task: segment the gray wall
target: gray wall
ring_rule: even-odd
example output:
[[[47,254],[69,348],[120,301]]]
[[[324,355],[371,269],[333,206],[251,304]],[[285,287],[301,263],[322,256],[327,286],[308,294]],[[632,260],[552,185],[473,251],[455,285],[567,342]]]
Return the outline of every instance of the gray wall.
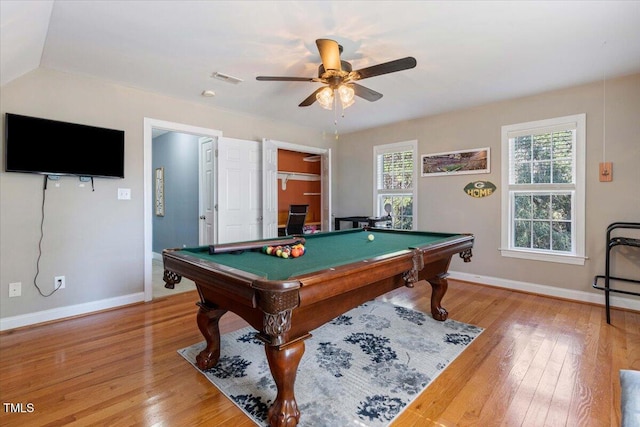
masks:
[[[199,242],[199,193],[199,137],[183,133],[169,132],[153,139],[152,148],[152,173],[159,167],[164,167],[164,184],[165,212],[164,216],[156,216],[154,209],[153,224],[153,252],[160,254],[164,248],[189,247],[197,246]]]
[[[143,300],[144,278],[144,119],[148,118],[223,131],[225,136],[260,141],[264,137],[298,144],[326,148],[335,148],[335,141],[330,138],[325,140],[321,133],[291,124],[262,119],[118,85],[108,81],[44,69],[37,69],[3,86],[0,95],[1,131],[4,135],[4,114],[8,112],[125,130],[125,179],[96,179],[94,193],[89,185],[80,188],[77,178],[62,177],[59,187],[49,186],[45,210],[44,236],[38,282],[46,293],[53,288],[54,275],[66,275],[66,288],[47,298],[40,296],[33,284],[39,250],[42,192],[42,176],[0,171],[0,321],[3,328],[8,319],[28,322],[39,320],[38,313],[66,316]],[[8,285],[13,282],[22,282],[22,297],[8,299]],[[132,197],[125,201],[117,199],[117,188],[130,188]]]

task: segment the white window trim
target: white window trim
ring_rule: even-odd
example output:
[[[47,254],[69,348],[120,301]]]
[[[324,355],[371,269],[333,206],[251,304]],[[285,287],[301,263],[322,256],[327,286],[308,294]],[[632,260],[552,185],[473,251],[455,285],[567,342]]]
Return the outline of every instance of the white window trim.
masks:
[[[384,153],[402,151],[409,149],[413,151],[413,178],[412,176],[413,187],[411,192],[413,200],[413,213],[412,230],[417,230],[418,214],[418,167],[417,140],[411,140],[402,142],[378,145],[373,147],[373,211],[375,216],[380,216],[383,214],[379,212],[378,199],[379,192],[377,188],[378,175],[377,174],[377,156]],[[402,194],[409,192],[405,190],[384,190],[385,193],[394,193]]]
[[[585,225],[586,203],[585,185],[586,167],[586,113],[562,117],[542,120],[510,125],[502,126],[502,170],[501,210],[501,256],[516,258],[579,265],[585,265]],[[509,137],[517,133],[525,134],[539,128],[565,128],[569,123],[576,128],[575,159],[575,195],[572,213],[574,217],[573,225],[575,229],[574,253],[570,254],[562,254],[543,251],[536,251],[532,249],[518,249],[511,247],[512,206],[510,198],[509,169]]]

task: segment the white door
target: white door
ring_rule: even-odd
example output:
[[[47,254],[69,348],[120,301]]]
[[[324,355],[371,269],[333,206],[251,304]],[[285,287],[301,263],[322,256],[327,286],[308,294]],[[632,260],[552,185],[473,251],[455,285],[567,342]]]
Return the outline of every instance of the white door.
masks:
[[[278,201],[277,180],[278,148],[271,140],[263,139],[262,146],[263,192],[263,238],[278,237]]]
[[[218,214],[218,227],[217,243],[226,243],[259,239],[262,234],[262,196],[261,148],[259,142],[222,137],[219,137],[217,143],[218,189],[217,198]]]
[[[322,223],[321,227],[322,231],[331,231],[333,225],[331,201],[331,149],[329,149],[321,156],[322,162],[321,168],[322,173],[321,182],[322,204]]]
[[[212,138],[204,137],[199,139],[200,145],[199,163],[200,161],[199,178],[199,245],[209,245],[215,243],[214,236],[214,213],[214,160],[213,142]]]

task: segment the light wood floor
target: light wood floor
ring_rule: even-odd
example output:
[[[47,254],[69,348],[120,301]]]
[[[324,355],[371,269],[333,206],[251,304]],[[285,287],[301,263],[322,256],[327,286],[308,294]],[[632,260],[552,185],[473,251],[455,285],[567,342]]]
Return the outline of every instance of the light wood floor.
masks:
[[[401,415],[393,426],[620,426],[619,369],[640,369],[640,313],[612,310],[612,325],[605,324],[603,307],[559,300],[450,280],[450,288],[443,302],[451,318],[483,327],[485,331]],[[32,413],[8,413],[5,407],[0,414],[0,426],[80,426],[99,425],[122,426],[213,426],[246,427],[254,425],[248,418],[175,351],[202,340],[195,321],[197,294],[193,291],[146,303],[44,325],[5,332],[0,335],[0,400],[4,403],[32,403]],[[400,289],[384,296],[384,300],[428,312],[430,292],[426,283],[422,282],[413,289]],[[222,333],[245,326],[244,322],[232,314],[226,314],[221,321]]]

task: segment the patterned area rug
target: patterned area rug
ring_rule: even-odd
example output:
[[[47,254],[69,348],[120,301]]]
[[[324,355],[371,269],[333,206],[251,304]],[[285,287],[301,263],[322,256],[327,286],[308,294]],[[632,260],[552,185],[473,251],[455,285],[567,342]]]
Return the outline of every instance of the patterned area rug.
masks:
[[[295,384],[295,395],[301,414],[299,426],[342,426],[353,425],[375,427],[388,425],[482,332],[482,328],[451,320],[437,321],[427,314],[379,301],[369,301],[311,332],[313,337],[305,341],[305,352],[300,363]],[[221,337],[221,355],[219,363],[215,367],[201,372],[254,421],[261,426],[267,426],[267,411],[276,396],[276,387],[270,372],[262,342],[254,338],[254,330],[248,327]],[[205,341],[177,351],[195,367],[195,357],[205,346]]]
[[[621,406],[622,414],[621,427],[636,427],[640,426],[640,371],[630,370],[620,370],[621,394]]]

